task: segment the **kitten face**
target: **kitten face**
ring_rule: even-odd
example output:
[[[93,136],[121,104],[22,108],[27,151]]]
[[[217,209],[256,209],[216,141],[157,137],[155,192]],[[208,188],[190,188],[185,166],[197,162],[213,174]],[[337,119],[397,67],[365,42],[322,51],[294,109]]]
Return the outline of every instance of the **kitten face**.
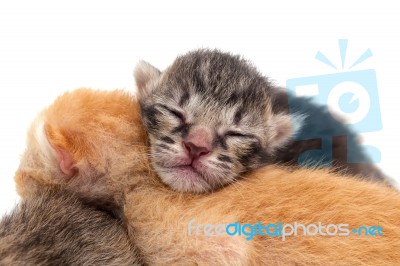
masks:
[[[135,71],[135,77],[139,92],[139,101],[141,106],[143,119],[150,135],[152,163],[164,182],[174,189],[180,191],[202,192],[216,189],[232,182],[246,172],[266,164],[270,161],[274,151],[288,140],[291,134],[290,119],[289,115],[272,113],[272,102],[273,86],[250,65],[239,57],[216,51],[198,50],[179,57],[163,74],[146,62],[140,62]]]

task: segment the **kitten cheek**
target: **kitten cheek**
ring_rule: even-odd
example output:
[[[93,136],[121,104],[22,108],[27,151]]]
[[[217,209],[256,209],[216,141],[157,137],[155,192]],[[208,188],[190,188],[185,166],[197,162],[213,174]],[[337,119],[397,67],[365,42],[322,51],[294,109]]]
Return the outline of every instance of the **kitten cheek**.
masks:
[[[217,189],[227,184],[234,174],[232,172],[232,168],[226,165],[220,163],[210,162],[204,161],[206,162],[199,163],[196,168],[197,171],[200,172],[204,179],[213,189]]]

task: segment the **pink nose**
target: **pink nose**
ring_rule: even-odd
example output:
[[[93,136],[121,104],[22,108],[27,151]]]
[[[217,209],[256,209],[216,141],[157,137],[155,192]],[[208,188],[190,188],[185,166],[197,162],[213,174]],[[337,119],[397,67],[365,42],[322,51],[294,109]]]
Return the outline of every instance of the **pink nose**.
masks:
[[[205,147],[197,146],[191,142],[183,142],[183,144],[187,151],[191,159],[196,159],[202,156],[206,155],[211,152],[210,151],[209,149]]]

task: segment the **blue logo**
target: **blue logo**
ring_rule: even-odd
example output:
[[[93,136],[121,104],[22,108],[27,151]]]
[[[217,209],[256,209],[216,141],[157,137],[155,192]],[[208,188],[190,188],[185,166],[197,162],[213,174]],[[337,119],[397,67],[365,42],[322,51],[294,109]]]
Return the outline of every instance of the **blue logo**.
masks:
[[[357,133],[365,133],[378,131],[382,129],[382,125],[376,75],[375,70],[371,69],[352,71],[354,70],[350,70],[372,56],[371,50],[367,49],[356,61],[346,68],[346,54],[348,41],[345,39],[339,39],[339,47],[341,59],[341,70],[337,73],[315,76],[304,77],[287,80],[286,86],[291,95],[289,98],[289,108],[292,115],[298,112],[298,105],[296,102],[297,97],[306,96],[311,96],[314,103],[321,105],[328,106],[328,114],[332,118],[346,125],[352,130]],[[326,135],[321,136],[321,131],[311,129],[294,136],[295,140],[300,140],[321,139],[322,143],[321,150],[317,151],[312,150],[303,152],[299,158],[299,164],[304,166],[311,153],[319,152],[329,157],[324,161],[332,162],[332,141],[333,137],[345,136],[350,133],[346,127],[338,128],[328,136]],[[373,146],[363,145],[365,153],[370,157],[370,161],[361,161],[354,151],[357,149],[358,141],[354,138],[352,139],[347,139],[347,153],[348,163],[376,163],[380,162],[381,155],[379,150]],[[318,51],[315,58],[326,65],[335,69],[340,70],[324,54]],[[295,119],[295,114],[291,117]]]
[[[261,222],[253,224],[248,223],[242,224],[237,221],[227,224],[220,224],[216,225],[207,223],[203,224],[194,224],[197,219],[191,219],[188,224],[188,236],[194,235],[217,236],[227,235],[230,236],[245,236],[245,240],[252,240],[255,236],[260,235],[260,236],[279,237],[284,241],[287,237],[300,235],[307,236],[348,236],[352,233],[359,236],[369,236],[373,237],[378,236],[384,236],[383,228],[379,226],[361,226],[357,228],[349,229],[349,224],[328,224],[326,225],[321,222],[315,223],[305,224],[294,222],[293,224],[280,222],[274,223],[269,223],[265,225]]]

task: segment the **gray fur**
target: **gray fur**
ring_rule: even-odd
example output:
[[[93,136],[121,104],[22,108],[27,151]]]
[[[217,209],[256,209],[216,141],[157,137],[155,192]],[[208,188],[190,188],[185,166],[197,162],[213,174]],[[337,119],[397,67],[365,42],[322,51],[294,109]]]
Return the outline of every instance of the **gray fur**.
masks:
[[[14,210],[0,220],[0,265],[140,265],[137,254],[130,242],[126,231],[121,222],[110,214],[87,204],[74,193],[54,187],[52,188],[45,188],[40,196],[32,198],[23,199]]]

